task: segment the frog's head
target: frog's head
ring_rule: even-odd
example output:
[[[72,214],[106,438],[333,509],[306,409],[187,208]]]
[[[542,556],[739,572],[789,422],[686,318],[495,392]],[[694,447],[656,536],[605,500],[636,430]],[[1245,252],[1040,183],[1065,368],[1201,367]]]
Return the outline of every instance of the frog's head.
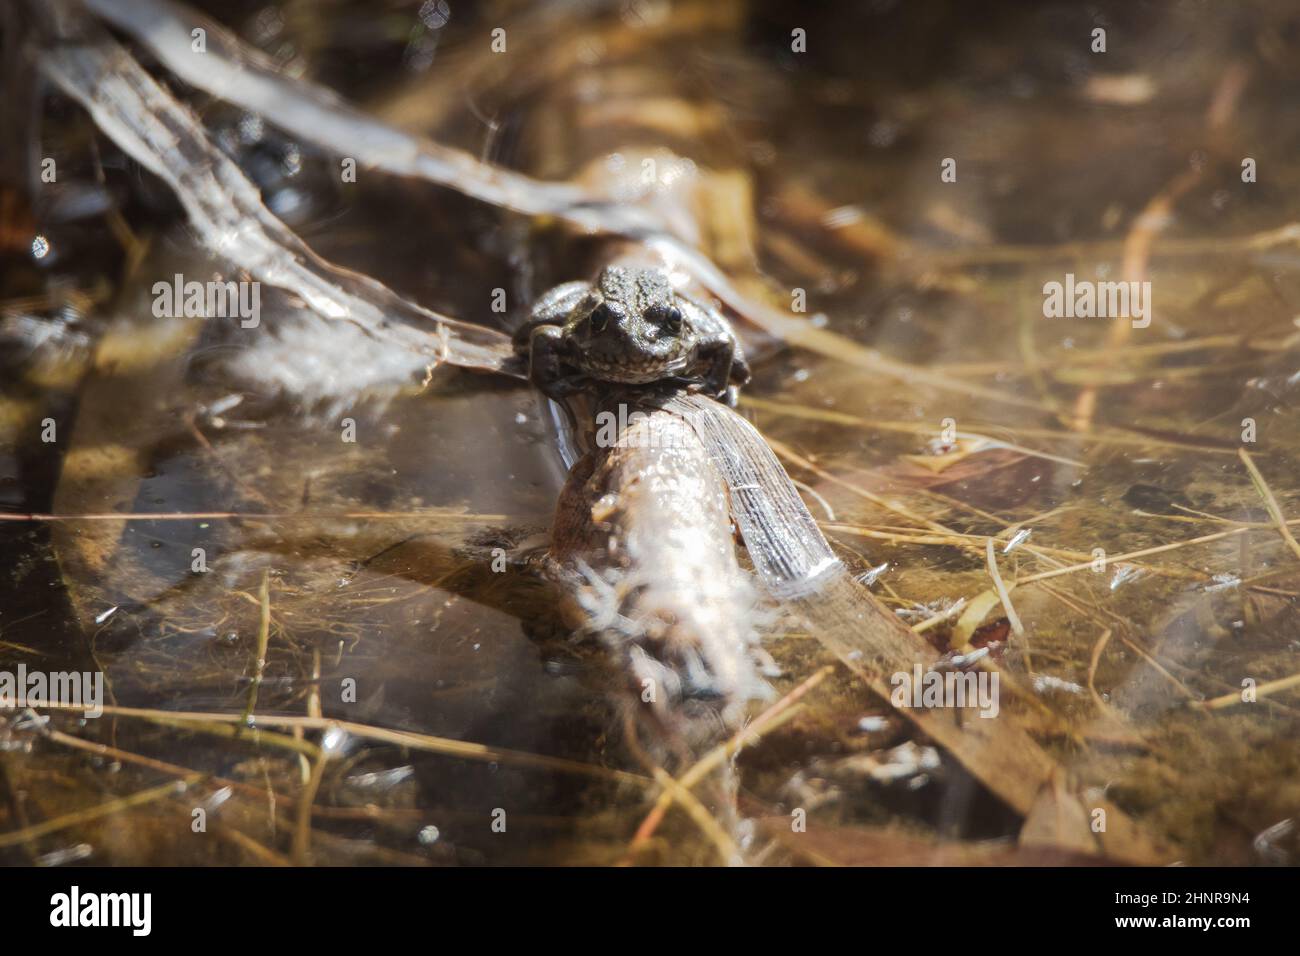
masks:
[[[666,275],[660,270],[607,267],[573,316],[568,331],[571,346],[577,350],[579,362],[587,374],[599,380],[631,384],[649,383],[675,374],[688,364],[694,343],[694,333]]]

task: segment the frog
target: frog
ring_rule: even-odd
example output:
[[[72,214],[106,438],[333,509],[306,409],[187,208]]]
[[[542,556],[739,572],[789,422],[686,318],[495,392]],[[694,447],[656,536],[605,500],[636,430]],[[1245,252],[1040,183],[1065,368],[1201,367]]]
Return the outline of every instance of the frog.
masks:
[[[605,387],[650,386],[665,383],[682,384],[735,408],[740,388],[749,381],[750,371],[732,328],[717,310],[676,290],[663,269],[612,265],[604,267],[594,281],[574,281],[559,285],[539,298],[514,336],[516,348],[527,356],[530,381],[546,396],[558,402],[578,393]]]

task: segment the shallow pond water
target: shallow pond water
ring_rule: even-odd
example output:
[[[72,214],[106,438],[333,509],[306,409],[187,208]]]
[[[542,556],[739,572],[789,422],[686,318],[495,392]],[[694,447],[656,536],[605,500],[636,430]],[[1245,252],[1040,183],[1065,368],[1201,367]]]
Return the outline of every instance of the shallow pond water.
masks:
[[[294,73],[326,84],[384,119],[542,178],[570,178],[635,149],[664,145],[714,174],[715,229],[699,240],[747,289],[895,362],[889,369],[748,335],[759,361],[740,407],[777,449],[842,558],[873,580],[872,590],[910,625],[989,591],[989,535],[1022,633],[996,600],[961,633],[958,616],[925,632],[938,647],[984,646],[1030,701],[1039,741],[1086,793],[1105,794],[1175,859],[1204,864],[1295,863],[1298,751],[1300,549],[1278,527],[1300,519],[1297,242],[1281,228],[1300,218],[1295,156],[1300,18],[1284,4],[891,4],[814,12],[768,3],[593,5],[591,9],[421,4],[206,4],[211,14]],[[150,291],[160,276],[216,274],[169,197],[66,102],[50,96],[44,136],[76,183],[103,181],[114,211],[61,220],[6,187],[0,411],[0,508],[25,520],[0,521],[0,668],[103,672],[108,710],[101,719],[0,717],[0,861],[177,864],[305,862],[422,864],[611,863],[623,859],[656,791],[624,746],[601,655],[569,640],[536,573],[564,473],[545,408],[531,389],[501,377],[446,369],[397,389],[301,402],[228,361],[238,339],[202,320],[154,319]],[[1013,812],[841,667],[809,693],[797,715],[742,752],[726,785],[701,797],[757,863],[1080,862],[1087,851]],[[585,271],[593,243],[429,186],[370,174],[341,187],[332,158],[176,84],[281,215],[320,254],[446,314],[501,328],[510,320],[487,305],[498,287],[515,303]],[[1045,283],[1148,281],[1150,319],[1048,316]],[[835,661],[812,634],[774,612],[766,646],[782,669],[778,696]],[[673,810],[638,858],[644,862],[717,863],[715,849],[685,814]],[[369,353],[304,341],[322,381],[344,380]],[[493,55],[487,37],[505,23],[512,53]],[[34,351],[26,319],[59,333]],[[289,315],[297,304],[269,294],[267,315]],[[38,233],[55,253],[32,259]]]

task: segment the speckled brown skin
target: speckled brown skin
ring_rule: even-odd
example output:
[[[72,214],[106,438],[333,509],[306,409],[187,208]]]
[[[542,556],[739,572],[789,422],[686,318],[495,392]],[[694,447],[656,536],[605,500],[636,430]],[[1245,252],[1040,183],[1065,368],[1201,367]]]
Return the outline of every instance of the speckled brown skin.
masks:
[[[738,565],[726,487],[692,428],[678,416],[659,409],[634,407],[624,415],[630,419],[614,447],[596,448],[574,466],[557,507],[551,552],[551,573],[561,582],[566,619],[576,630],[599,639],[612,652],[614,666],[627,676],[631,699],[644,715],[689,743],[702,742],[738,720],[747,701],[771,694],[758,671],[771,661],[759,650],[755,608],[758,598],[749,576]]]

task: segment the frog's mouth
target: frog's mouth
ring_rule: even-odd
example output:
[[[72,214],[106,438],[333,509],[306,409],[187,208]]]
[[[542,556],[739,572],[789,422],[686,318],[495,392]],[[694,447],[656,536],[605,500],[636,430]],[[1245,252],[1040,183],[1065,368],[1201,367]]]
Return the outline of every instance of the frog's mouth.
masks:
[[[685,368],[686,361],[684,357],[678,356],[655,357],[649,356],[638,356],[634,358],[618,359],[588,355],[585,361],[587,375],[602,381],[625,384],[646,384],[677,375]]]

